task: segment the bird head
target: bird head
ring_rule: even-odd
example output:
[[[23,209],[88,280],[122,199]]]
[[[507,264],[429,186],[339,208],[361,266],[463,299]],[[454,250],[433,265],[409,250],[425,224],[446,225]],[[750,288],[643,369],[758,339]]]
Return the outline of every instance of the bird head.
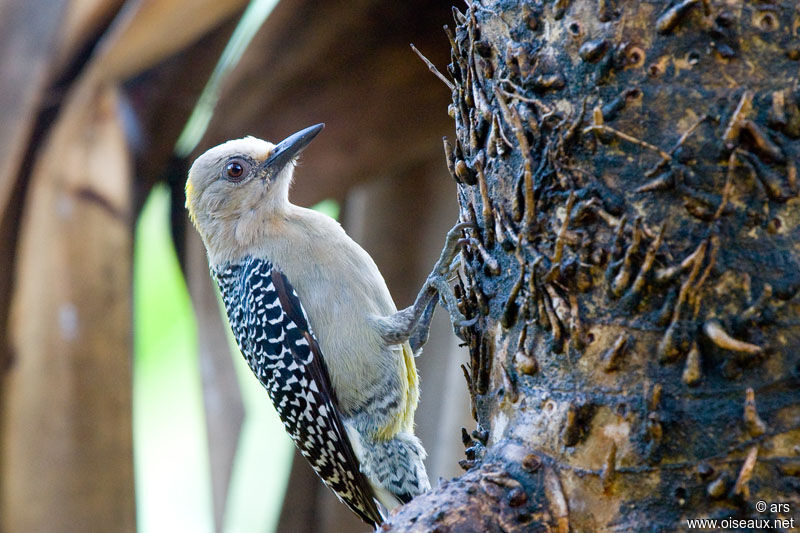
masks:
[[[325,124],[318,124],[299,131],[276,144],[253,137],[231,140],[207,150],[195,160],[189,171],[186,186],[186,207],[210,254],[222,246],[248,246],[258,226],[271,216],[280,216],[288,205],[288,192],[297,158],[301,152],[323,128]]]

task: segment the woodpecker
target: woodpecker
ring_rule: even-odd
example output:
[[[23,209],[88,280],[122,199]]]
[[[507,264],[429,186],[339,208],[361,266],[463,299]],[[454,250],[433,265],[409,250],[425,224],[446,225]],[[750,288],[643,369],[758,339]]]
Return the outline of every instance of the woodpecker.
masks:
[[[319,123],[290,136],[276,145],[253,137],[232,140],[212,148],[198,157],[189,170],[186,186],[186,208],[206,247],[211,274],[218,284],[234,336],[250,368],[267,391],[290,437],[326,485],[367,524],[377,528],[386,512],[431,488],[423,462],[427,452],[414,434],[413,419],[420,393],[414,358],[426,340],[437,293],[457,325],[465,323],[446,279],[457,259],[459,237],[471,224],[459,223],[448,233],[443,252],[413,305],[399,312],[374,261],[330,216],[289,203],[288,193],[298,155],[325,126]]]

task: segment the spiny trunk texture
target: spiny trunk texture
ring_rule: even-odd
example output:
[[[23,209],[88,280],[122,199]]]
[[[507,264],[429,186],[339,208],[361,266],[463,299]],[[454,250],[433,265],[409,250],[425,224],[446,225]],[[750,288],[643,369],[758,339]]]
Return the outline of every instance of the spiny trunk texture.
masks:
[[[688,529],[686,520],[701,517],[800,520],[800,215],[796,167],[800,153],[799,12],[793,1],[685,0],[670,3],[627,0],[563,0],[536,2],[474,0],[463,13],[455,9],[456,30],[447,30],[452,46],[454,142],[444,142],[449,165],[458,184],[461,218],[478,223],[465,247],[462,280],[456,289],[467,317],[478,317],[474,325],[463,330],[472,359],[465,371],[479,428],[465,439],[469,472],[403,507],[383,528],[400,531],[668,531]]]

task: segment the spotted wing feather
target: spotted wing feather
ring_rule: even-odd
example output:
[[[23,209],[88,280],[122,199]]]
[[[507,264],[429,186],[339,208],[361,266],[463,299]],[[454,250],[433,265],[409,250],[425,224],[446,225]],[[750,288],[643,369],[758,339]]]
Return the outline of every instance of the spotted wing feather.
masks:
[[[266,388],[287,431],[301,452],[324,482],[357,514],[373,527],[382,522],[371,487],[360,469],[342,421],[323,356],[300,300],[285,275],[266,260],[252,259],[238,265],[230,265],[222,271],[213,271],[222,292],[231,325],[240,348],[254,373]]]

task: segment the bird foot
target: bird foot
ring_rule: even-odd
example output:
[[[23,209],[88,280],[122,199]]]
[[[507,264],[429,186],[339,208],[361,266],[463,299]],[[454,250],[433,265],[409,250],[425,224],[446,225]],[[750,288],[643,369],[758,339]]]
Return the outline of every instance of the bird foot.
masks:
[[[466,229],[475,228],[476,224],[472,222],[460,222],[448,231],[443,249],[431,273],[428,277],[421,292],[434,291],[438,294],[441,305],[448,313],[454,327],[462,327],[474,324],[475,320],[467,320],[459,309],[448,278],[461,262],[458,254],[462,240],[462,231]]]
[[[385,340],[390,343],[398,343],[410,340],[415,354],[427,340],[433,311],[438,300],[449,315],[457,334],[459,328],[474,324],[477,319],[468,320],[460,311],[448,279],[459,263],[458,253],[462,236],[461,232],[465,229],[477,227],[473,222],[462,222],[454,226],[447,234],[444,247],[432,271],[423,285],[413,305],[388,317],[382,318],[377,321]]]
[[[443,276],[447,276],[454,270],[457,263],[460,244],[463,240],[463,236],[461,232],[466,229],[473,229],[478,226],[473,222],[459,222],[450,229],[446,235],[445,244],[432,272],[432,276],[437,273]]]

